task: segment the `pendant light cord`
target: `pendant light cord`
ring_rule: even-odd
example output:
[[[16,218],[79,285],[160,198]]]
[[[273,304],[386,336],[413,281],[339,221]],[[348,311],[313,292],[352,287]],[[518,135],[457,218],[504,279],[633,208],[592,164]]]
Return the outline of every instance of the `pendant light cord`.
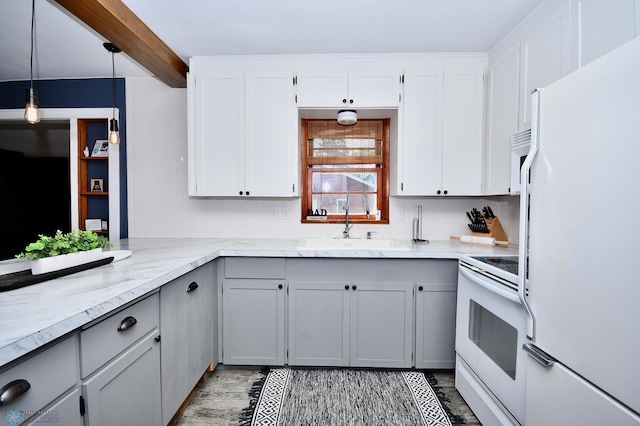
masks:
[[[31,44],[30,63],[30,86],[32,90],[33,88],[33,65],[34,37],[34,33],[35,11],[35,0],[32,0],[32,8],[31,31],[31,35],[30,40]]]
[[[113,118],[115,119],[116,98],[116,90],[115,69],[115,61],[114,56],[115,52],[112,51],[112,89],[113,109]]]

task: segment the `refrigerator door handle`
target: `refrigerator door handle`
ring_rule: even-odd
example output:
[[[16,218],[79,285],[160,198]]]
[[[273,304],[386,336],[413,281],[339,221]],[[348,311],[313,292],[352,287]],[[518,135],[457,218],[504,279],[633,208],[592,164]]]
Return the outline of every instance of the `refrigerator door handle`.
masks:
[[[555,358],[543,351],[532,343],[525,343],[523,346],[523,350],[535,360],[543,366],[546,367],[550,367],[556,362]]]
[[[540,102],[539,98],[541,89],[537,89],[532,92],[531,142],[529,152],[523,163],[521,170],[520,220],[519,249],[518,290],[518,296],[527,314],[527,338],[535,342],[535,317],[530,307],[526,298],[527,288],[528,254],[529,228],[529,205],[530,177],[531,165],[538,151],[539,143],[539,120]]]

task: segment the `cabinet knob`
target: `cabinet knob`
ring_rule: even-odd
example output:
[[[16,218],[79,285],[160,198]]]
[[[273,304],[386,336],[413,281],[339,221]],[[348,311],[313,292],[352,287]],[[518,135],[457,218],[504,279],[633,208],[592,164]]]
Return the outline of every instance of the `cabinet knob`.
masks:
[[[344,286],[345,290],[349,290],[349,285],[346,285]]]
[[[437,190],[437,194],[440,195],[441,194],[441,190]]]
[[[243,191],[239,191],[239,195],[243,195]]]
[[[132,328],[136,323],[137,325],[137,320],[135,317],[129,316],[124,319],[123,319],[118,327],[117,331],[120,332],[125,331],[130,328]]]
[[[352,290],[354,290],[354,292],[357,288],[357,286],[356,285],[352,285]]]
[[[448,193],[448,191],[446,190],[444,190],[444,195],[447,195]]]
[[[11,382],[7,384],[0,389],[0,406],[8,404],[16,400],[26,393],[30,389],[31,385],[27,380],[22,379],[18,379]]]
[[[199,287],[197,283],[194,281],[189,284],[186,291],[187,293],[191,292],[195,290]]]
[[[161,341],[161,337],[159,334],[158,336],[154,338],[155,342],[159,342]]]
[[[354,100],[353,102],[353,99],[350,99],[349,102],[351,104],[353,104]]]
[[[249,196],[250,194],[250,192],[248,191],[246,191],[246,195]]]
[[[419,286],[418,289],[419,291],[423,291],[424,287],[423,286]]]
[[[278,289],[282,289],[283,288],[283,284],[279,284],[278,287]]]
[[[342,103],[343,101],[343,104],[345,104],[347,103],[347,99],[345,99],[347,98],[343,99]]]

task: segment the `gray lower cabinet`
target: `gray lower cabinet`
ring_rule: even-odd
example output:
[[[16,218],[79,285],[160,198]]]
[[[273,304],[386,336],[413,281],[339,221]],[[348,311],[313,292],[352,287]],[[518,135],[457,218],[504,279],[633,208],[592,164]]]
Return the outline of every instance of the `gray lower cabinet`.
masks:
[[[29,420],[21,425],[33,425],[52,424],[68,426],[83,426],[83,419],[80,413],[80,404],[79,404],[81,392],[78,387],[61,398],[52,405],[41,410]]]
[[[285,365],[285,298],[286,294],[285,277],[285,258],[225,258],[222,277],[222,331],[223,363],[230,365]]]
[[[396,368],[455,368],[455,321],[458,260],[445,259],[291,259],[287,261],[288,299],[288,364],[302,366],[342,366]]]
[[[455,329],[457,282],[447,283],[417,283],[416,290],[416,356],[415,367],[425,369],[453,369],[455,365]]]
[[[77,332],[55,343],[36,353],[19,360],[0,370],[0,387],[2,395],[2,414],[7,423],[41,424],[45,422],[68,425],[81,425],[83,421],[80,412],[80,400],[78,366],[78,339]]]
[[[211,261],[163,286],[160,291],[161,372],[162,398],[162,424],[168,424],[207,369],[214,365],[213,352],[214,320],[217,316],[214,308],[217,294],[215,283],[214,265]]]
[[[350,285],[341,283],[301,282],[289,282],[288,309],[288,365],[309,366],[348,366],[350,362],[350,324],[351,292]]]
[[[161,424],[160,348],[158,327],[159,319],[159,297],[156,293],[118,312],[90,327],[80,333],[80,343],[82,382],[82,391],[85,401],[85,424],[92,426],[130,424],[155,426]]]
[[[160,348],[156,341],[157,331],[149,334],[84,382],[82,386],[83,392],[86,399],[86,419],[91,426],[125,425],[130,424],[155,426],[160,424],[161,420],[160,369]]]
[[[394,368],[407,368],[412,366],[413,330],[413,283],[330,283],[289,282],[288,314],[289,350],[288,365],[373,367]]]
[[[350,326],[350,366],[361,367],[408,368],[412,366],[413,344],[413,283],[376,283],[352,284]]]
[[[264,279],[224,279],[223,284],[223,363],[230,365],[284,365],[285,357],[285,289],[284,280]]]

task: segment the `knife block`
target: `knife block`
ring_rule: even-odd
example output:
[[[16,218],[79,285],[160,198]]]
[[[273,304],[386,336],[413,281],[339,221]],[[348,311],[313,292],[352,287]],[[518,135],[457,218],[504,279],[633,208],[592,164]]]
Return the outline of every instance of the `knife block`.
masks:
[[[482,237],[491,237],[495,238],[496,242],[502,242],[508,244],[508,238],[502,226],[498,217],[497,216],[492,218],[484,217],[486,223],[489,230],[488,234],[484,233],[472,232],[472,235]]]

